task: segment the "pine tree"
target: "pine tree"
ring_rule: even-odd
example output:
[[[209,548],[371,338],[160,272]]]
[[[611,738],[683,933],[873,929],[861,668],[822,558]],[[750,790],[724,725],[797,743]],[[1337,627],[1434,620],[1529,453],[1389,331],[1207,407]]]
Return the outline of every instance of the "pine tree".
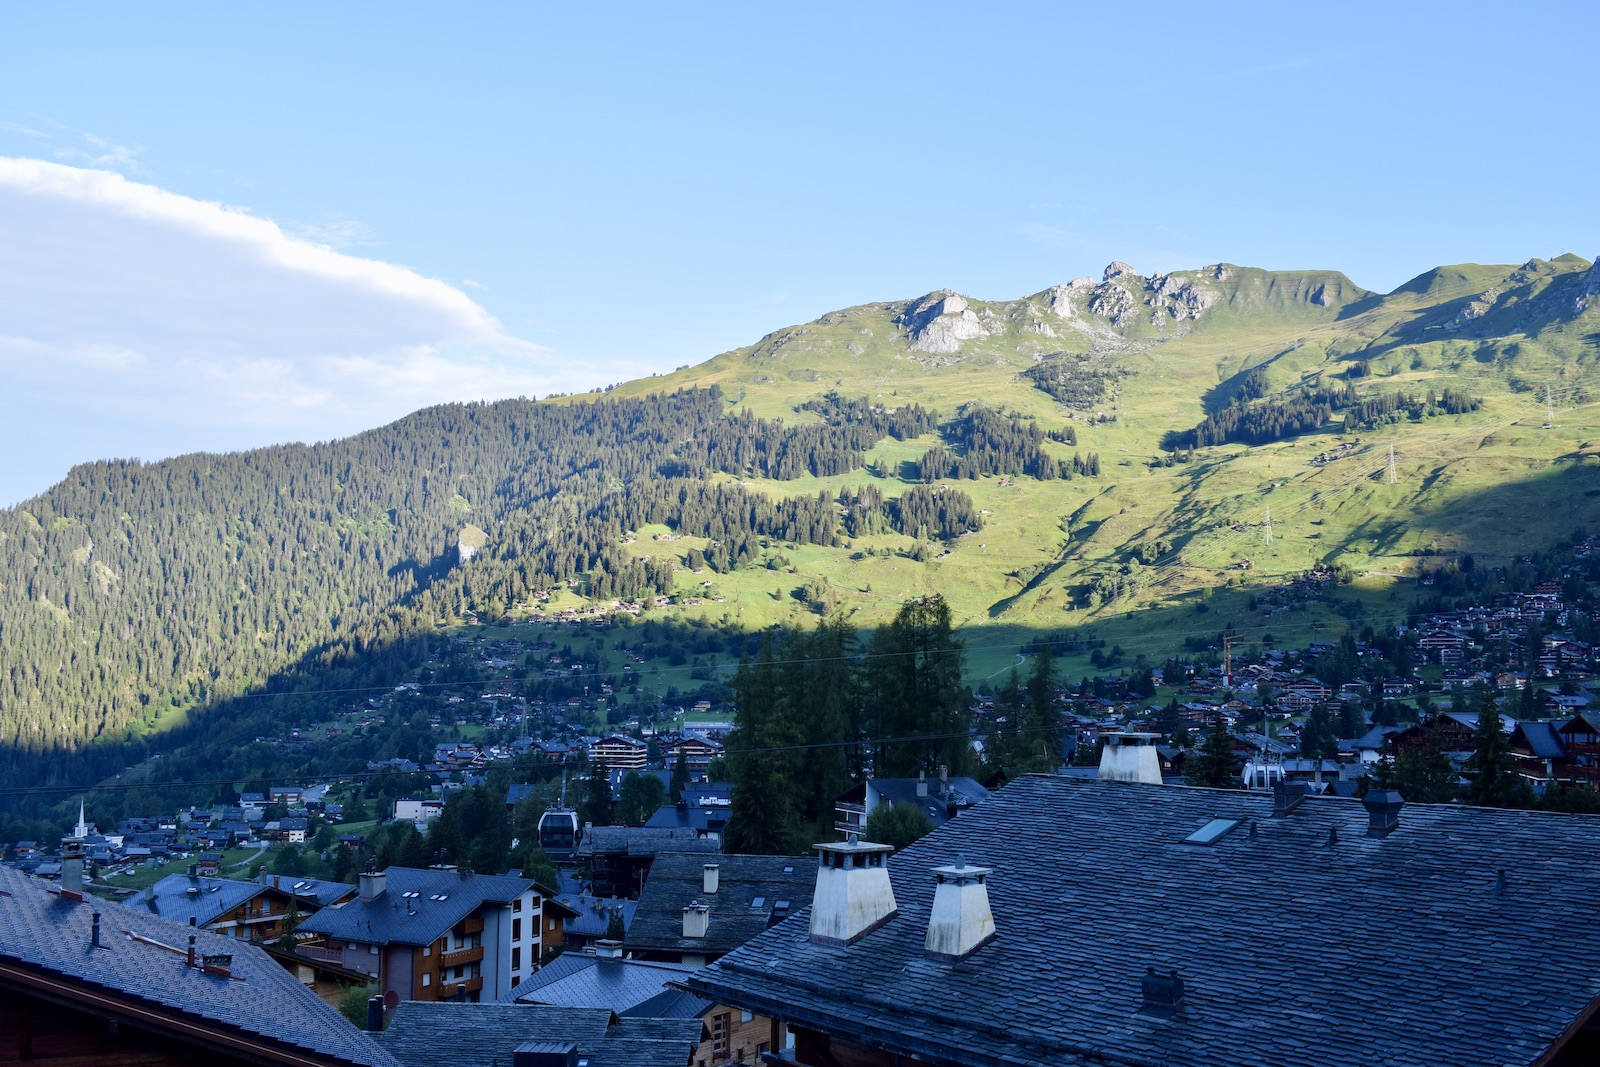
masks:
[[[1436,735],[1430,733],[1422,746],[1404,750],[1394,765],[1394,786],[1405,800],[1423,803],[1445,803],[1454,799],[1459,790],[1457,774],[1443,751]]]
[[[670,781],[670,797],[673,803],[677,803],[682,797],[684,790],[690,783],[690,775],[687,762],[686,750],[680,748],[674,764]]]
[[[877,713],[870,729],[875,737],[887,739],[874,745],[873,772],[884,777],[910,777],[920,773],[935,774],[942,765],[953,775],[967,774],[972,763],[968,707],[971,695],[962,682],[964,644],[954,637],[948,603],[938,594],[905,602],[893,622],[875,632],[869,670],[870,705]]]
[[[1049,640],[1040,643],[1026,687],[1025,702],[1020,733],[1022,759],[1018,763],[1015,773],[1032,772],[1047,773],[1057,770],[1061,764],[1061,718],[1055,703],[1055,675],[1053,655]]]
[[[1467,764],[1469,783],[1461,794],[1468,803],[1492,807],[1526,807],[1532,802],[1531,790],[1516,768],[1493,694],[1489,692],[1480,703],[1477,727],[1474,732],[1474,751]]]
[[[1240,775],[1242,761],[1234,751],[1231,737],[1225,728],[1220,711],[1214,717],[1207,729],[1200,748],[1191,755],[1185,769],[1185,779],[1190,785],[1218,788],[1239,788],[1242,782]]]
[[[603,765],[596,765],[592,770],[579,809],[580,819],[595,826],[609,826],[613,824],[614,812],[612,792],[608,773]]]
[[[795,725],[791,701],[782,684],[782,671],[777,663],[774,637],[768,634],[755,663],[742,663],[733,684],[737,700],[734,729],[727,738],[726,749],[733,783],[732,804],[723,839],[725,851],[752,854],[793,854],[803,847],[796,748],[801,738]]]

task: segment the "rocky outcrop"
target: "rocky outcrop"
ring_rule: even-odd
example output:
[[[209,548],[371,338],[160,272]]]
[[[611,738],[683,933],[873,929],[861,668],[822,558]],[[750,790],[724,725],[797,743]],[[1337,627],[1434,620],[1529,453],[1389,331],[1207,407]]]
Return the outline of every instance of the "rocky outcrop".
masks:
[[[1492,310],[1502,291],[1498,286],[1481,294],[1466,305],[1448,322],[1443,325],[1443,329],[1448,332],[1457,332]]]
[[[1094,314],[1106,320],[1115,326],[1121,326],[1134,311],[1136,305],[1133,296],[1122,286],[1106,282],[1096,287],[1088,302],[1088,309]]]
[[[988,336],[994,326],[985,324],[962,296],[946,290],[930,294],[910,304],[896,321],[907,330],[910,340],[909,346],[912,350],[939,354],[951,354],[959,351],[964,342]]]
[[[1091,278],[1085,277],[1072,279],[1068,284],[1054,286],[1045,293],[1048,309],[1062,319],[1072,319],[1077,313],[1074,299],[1082,300],[1084,296],[1096,287]]]
[[[1197,319],[1219,301],[1219,294],[1214,290],[1201,286],[1187,275],[1170,274],[1154,276],[1148,282],[1145,303],[1159,313],[1165,311],[1172,319],[1180,321]]]
[[[1120,261],[1114,261],[1105,268],[1102,279],[1103,282],[1109,282],[1118,277],[1135,274],[1134,269],[1127,263]]]
[[[1582,277],[1577,293],[1574,299],[1574,314],[1581,314],[1588,308],[1592,306],[1599,306],[1595,298],[1600,297],[1600,257],[1597,257]]]

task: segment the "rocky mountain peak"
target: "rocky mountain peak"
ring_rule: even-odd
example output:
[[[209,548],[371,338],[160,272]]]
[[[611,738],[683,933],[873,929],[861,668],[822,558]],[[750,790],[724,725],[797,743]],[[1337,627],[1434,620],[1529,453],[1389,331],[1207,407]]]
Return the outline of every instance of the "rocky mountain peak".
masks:
[[[1113,261],[1104,270],[1102,281],[1107,282],[1124,275],[1135,275],[1134,267],[1122,261]]]
[[[910,338],[909,346],[912,350],[941,354],[956,353],[965,341],[988,336],[989,330],[963,297],[949,290],[940,290],[911,302],[896,321],[906,329]]]

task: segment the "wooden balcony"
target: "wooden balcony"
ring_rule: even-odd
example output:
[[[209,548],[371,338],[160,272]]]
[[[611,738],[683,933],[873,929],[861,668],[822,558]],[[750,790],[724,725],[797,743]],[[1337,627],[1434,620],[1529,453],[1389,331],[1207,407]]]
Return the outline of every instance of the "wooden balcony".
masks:
[[[343,952],[317,945],[301,944],[295,946],[294,953],[323,963],[338,964],[343,964]]]
[[[484,948],[480,945],[443,953],[440,957],[440,966],[446,968],[451,968],[481,961],[484,956]]]
[[[459,995],[463,990],[469,993],[475,993],[481,991],[483,984],[482,976],[476,976],[472,978],[455,981],[444,981],[440,983],[438,996],[440,1000],[449,1000]]]
[[[480,917],[473,916],[468,918],[457,924],[453,929],[453,933],[459,938],[481,933],[484,929],[484,920]]]

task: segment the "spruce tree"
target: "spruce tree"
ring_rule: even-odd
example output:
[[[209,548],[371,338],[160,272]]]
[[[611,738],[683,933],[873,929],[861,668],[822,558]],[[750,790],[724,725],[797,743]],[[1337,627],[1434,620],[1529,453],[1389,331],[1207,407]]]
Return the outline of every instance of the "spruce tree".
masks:
[[[1055,674],[1052,650],[1048,639],[1040,643],[1027,684],[1020,734],[1020,752],[1023,758],[1018,761],[1016,773],[1031,772],[1047,773],[1058,769],[1061,764],[1061,718],[1055,703]]]
[[[680,747],[679,751],[674,764],[670,781],[670,798],[674,804],[682,798],[683,791],[690,783],[690,775],[687,762],[686,752]]]
[[[1477,727],[1474,732],[1474,751],[1467,764],[1469,783],[1461,795],[1468,803],[1492,807],[1526,807],[1533,801],[1528,783],[1518,773],[1510,750],[1508,738],[1502,728],[1502,718],[1492,693],[1487,693],[1480,704]]]
[[[1189,757],[1185,772],[1186,781],[1192,785],[1219,788],[1239,788],[1241,784],[1240,771],[1242,762],[1233,749],[1232,740],[1225,727],[1222,715],[1219,711],[1207,728],[1201,746]]]

